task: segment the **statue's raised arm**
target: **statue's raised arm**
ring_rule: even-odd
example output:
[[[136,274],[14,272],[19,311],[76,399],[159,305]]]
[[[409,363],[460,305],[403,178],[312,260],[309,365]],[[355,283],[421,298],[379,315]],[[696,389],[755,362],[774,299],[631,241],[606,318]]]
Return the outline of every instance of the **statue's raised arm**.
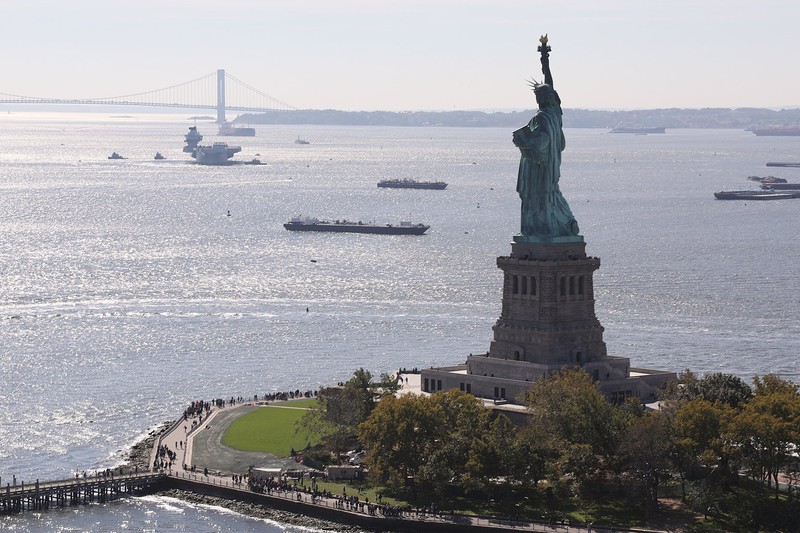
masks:
[[[540,44],[538,47],[538,51],[540,52],[541,56],[542,71],[544,75],[544,83],[549,85],[552,88],[554,88],[552,76],[549,65],[549,53],[552,49],[548,44],[548,37],[547,34],[541,36],[539,40]]]

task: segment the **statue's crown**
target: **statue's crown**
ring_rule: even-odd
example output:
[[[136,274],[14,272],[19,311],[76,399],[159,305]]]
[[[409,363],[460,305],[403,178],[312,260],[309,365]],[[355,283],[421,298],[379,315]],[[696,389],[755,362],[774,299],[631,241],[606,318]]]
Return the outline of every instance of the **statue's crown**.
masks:
[[[531,80],[527,80],[528,85],[535,91],[538,88],[544,84],[537,81],[533,78],[529,79]]]

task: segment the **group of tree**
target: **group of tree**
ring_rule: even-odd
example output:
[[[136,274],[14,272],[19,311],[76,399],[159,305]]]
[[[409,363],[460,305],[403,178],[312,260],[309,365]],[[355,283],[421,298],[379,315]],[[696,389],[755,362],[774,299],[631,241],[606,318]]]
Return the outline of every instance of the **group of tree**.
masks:
[[[365,449],[370,478],[396,492],[435,500],[455,492],[499,501],[523,494],[558,501],[572,497],[589,498],[611,491],[641,496],[643,507],[654,509],[666,481],[681,488],[684,499],[705,515],[737,510],[721,510],[722,495],[746,476],[774,490],[774,500],[780,504],[781,519],[800,521],[797,492],[800,481],[800,393],[796,384],[773,375],[755,376],[752,387],[736,376],[717,373],[699,377],[687,371],[663,391],[659,410],[647,410],[634,397],[620,405],[610,403],[590,376],[581,369],[564,369],[532,384],[521,399],[526,407],[526,423],[519,425],[470,394],[455,390],[428,395],[396,394],[396,382],[384,375],[379,383],[372,383],[369,373],[360,369],[343,387],[321,393],[317,418],[328,425],[332,452],[341,437],[354,438]],[[743,521],[758,521],[751,508]]]

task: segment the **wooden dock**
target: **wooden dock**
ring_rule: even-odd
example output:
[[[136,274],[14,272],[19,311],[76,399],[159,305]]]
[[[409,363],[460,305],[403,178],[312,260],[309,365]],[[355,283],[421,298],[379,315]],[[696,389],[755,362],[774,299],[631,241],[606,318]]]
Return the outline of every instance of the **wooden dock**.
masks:
[[[157,491],[164,483],[167,474],[149,472],[117,475],[106,475],[44,482],[11,486],[7,484],[5,488],[0,489],[0,514],[9,514],[69,507],[96,502],[108,502],[124,496],[145,494]]]

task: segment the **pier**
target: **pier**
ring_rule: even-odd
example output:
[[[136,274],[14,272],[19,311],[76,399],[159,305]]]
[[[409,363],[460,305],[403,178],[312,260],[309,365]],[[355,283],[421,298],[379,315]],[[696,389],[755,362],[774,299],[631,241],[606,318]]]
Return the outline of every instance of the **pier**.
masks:
[[[76,506],[91,503],[112,501],[124,496],[145,494],[155,492],[162,487],[167,476],[163,473],[146,472],[115,475],[106,475],[42,482],[37,481],[32,484],[6,485],[0,492],[0,514],[11,514],[29,511],[39,511]]]

